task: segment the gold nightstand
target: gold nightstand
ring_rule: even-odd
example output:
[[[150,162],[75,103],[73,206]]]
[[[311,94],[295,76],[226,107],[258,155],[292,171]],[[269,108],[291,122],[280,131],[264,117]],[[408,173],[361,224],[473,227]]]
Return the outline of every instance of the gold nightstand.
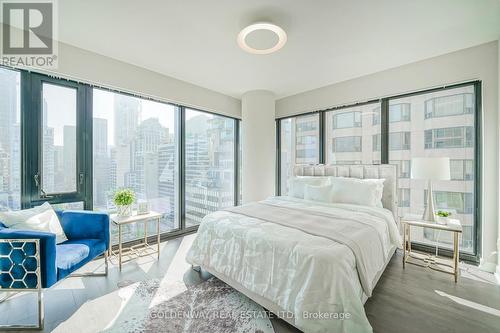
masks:
[[[459,247],[459,236],[462,232],[462,227],[459,220],[455,219],[450,219],[446,225],[422,220],[418,217],[412,216],[404,216],[401,221],[403,228],[403,244],[404,248],[403,265],[403,270],[407,263],[429,268],[438,271],[453,275],[456,283],[458,279]],[[428,228],[451,232],[453,233],[453,257],[451,265],[448,260],[431,255],[417,253],[411,251],[411,227],[415,227]]]

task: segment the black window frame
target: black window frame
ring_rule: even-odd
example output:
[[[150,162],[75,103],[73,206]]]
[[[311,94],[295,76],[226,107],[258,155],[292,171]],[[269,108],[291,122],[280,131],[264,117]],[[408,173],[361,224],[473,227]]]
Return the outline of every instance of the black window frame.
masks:
[[[93,109],[93,88],[175,106],[179,122],[177,135],[179,178],[179,185],[177,191],[179,197],[177,209],[179,210],[179,228],[161,234],[160,241],[166,240],[196,232],[199,226],[197,225],[186,228],[185,215],[185,108],[229,119],[234,122],[234,171],[234,206],[241,204],[240,195],[240,131],[241,119],[223,114],[192,107],[164,101],[141,95],[59,77],[51,76],[42,73],[0,65],[0,67],[20,73],[21,111],[20,119],[21,135],[20,153],[21,157],[21,209],[26,209],[47,202],[54,204],[60,204],[76,202],[83,202],[85,210],[93,210]],[[77,176],[78,192],[66,193],[50,193],[46,197],[42,197],[33,175],[40,174],[42,142],[40,138],[42,126],[43,101],[40,95],[43,82],[56,85],[77,88],[77,127],[77,146],[82,147],[77,152],[77,174],[84,173],[82,185]],[[142,239],[125,242],[125,246],[134,245],[140,243]],[[156,236],[150,236],[149,242],[153,245],[157,240]]]
[[[430,89],[426,89],[404,94],[387,96],[382,98],[369,100],[365,102],[356,103],[302,113],[290,116],[280,117],[276,118],[276,178],[275,195],[281,195],[281,158],[280,124],[282,120],[319,113],[320,126],[319,137],[319,164],[326,164],[326,139],[324,133],[326,117],[327,112],[364,105],[376,103],[380,103],[380,123],[374,124],[380,126],[381,148],[381,164],[390,164],[389,159],[389,102],[396,99],[452,89],[467,86],[473,86],[474,92],[474,125],[475,133],[471,147],[474,147],[475,154],[474,159],[474,211],[475,231],[474,248],[473,253],[460,253],[460,259],[471,263],[478,264],[481,256],[482,238],[482,213],[481,209],[482,197],[482,177],[480,173],[482,166],[482,148],[480,144],[482,136],[482,109],[481,105],[482,97],[481,93],[482,89],[482,81],[476,80],[455,84],[445,85]],[[412,248],[423,251],[430,252],[435,251],[435,247],[425,244],[412,242]],[[453,255],[451,250],[443,248],[439,248],[439,254],[450,257]],[[466,133],[464,133],[464,143],[466,140]],[[425,118],[425,109],[423,116]]]

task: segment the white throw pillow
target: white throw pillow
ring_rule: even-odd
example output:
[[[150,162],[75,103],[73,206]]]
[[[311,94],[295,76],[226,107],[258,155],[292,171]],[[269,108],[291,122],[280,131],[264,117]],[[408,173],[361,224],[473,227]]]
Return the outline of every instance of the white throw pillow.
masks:
[[[47,202],[39,206],[26,210],[0,212],[0,220],[6,227],[21,230],[29,230],[49,232],[56,234],[56,245],[67,240],[67,238],[62,228],[57,215],[51,205]]]
[[[305,185],[313,185],[318,186],[325,185],[329,183],[329,177],[301,176],[297,177],[289,178],[288,183],[289,187],[289,191],[288,195],[294,197],[303,199],[304,197]]]
[[[383,193],[383,184],[386,179],[362,179],[338,177],[331,177],[330,180],[333,188],[332,191],[332,202],[341,203],[353,204],[374,207],[382,207],[381,201]]]
[[[333,186],[331,185],[326,185],[318,186],[306,184],[305,187],[304,195],[304,199],[309,200],[320,202],[326,202],[331,203],[332,201],[332,192]]]

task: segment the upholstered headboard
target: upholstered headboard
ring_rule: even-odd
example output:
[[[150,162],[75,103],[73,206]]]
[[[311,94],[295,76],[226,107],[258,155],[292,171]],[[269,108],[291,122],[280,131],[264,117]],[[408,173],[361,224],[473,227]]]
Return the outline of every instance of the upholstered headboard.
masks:
[[[396,219],[397,217],[398,200],[397,189],[397,170],[395,165],[384,164],[382,165],[360,165],[358,164],[354,165],[294,165],[293,176],[328,176],[373,179],[385,179],[384,184],[384,188],[382,200],[382,205],[393,212]]]

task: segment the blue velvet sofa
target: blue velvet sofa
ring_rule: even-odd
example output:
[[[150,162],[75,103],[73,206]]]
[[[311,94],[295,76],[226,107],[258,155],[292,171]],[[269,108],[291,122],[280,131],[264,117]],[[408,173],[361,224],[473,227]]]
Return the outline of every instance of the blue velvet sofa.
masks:
[[[0,291],[39,291],[39,323],[35,328],[43,328],[43,311],[42,288],[49,288],[57,282],[68,276],[83,266],[100,255],[104,254],[105,260],[105,273],[78,274],[83,275],[107,276],[108,268],[107,256],[110,243],[109,220],[108,214],[88,211],[58,211],[57,213],[68,240],[60,244],[56,244],[56,237],[53,233],[25,230],[8,229],[0,220]],[[31,325],[25,328],[34,328]],[[13,328],[24,328],[19,326]]]

